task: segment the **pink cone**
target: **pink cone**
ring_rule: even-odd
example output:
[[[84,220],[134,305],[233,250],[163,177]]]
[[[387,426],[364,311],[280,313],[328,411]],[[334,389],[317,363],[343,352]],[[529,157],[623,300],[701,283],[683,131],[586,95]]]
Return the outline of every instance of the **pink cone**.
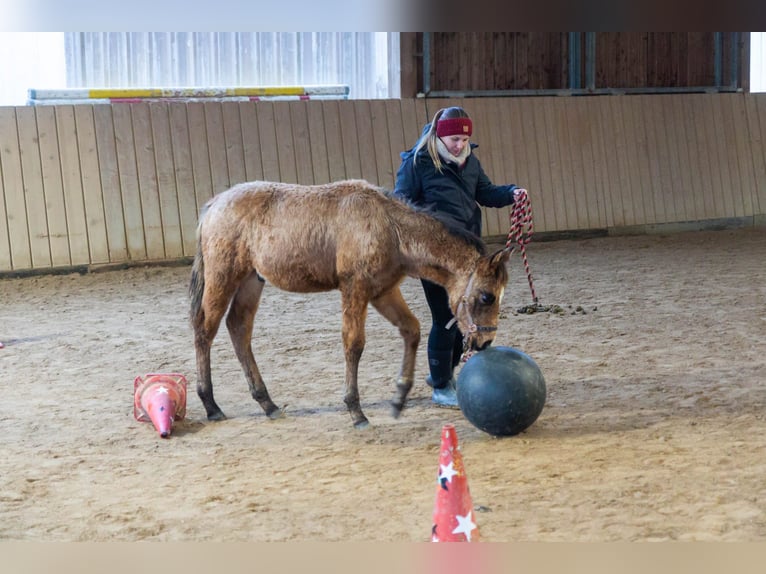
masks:
[[[137,377],[134,382],[134,415],[137,421],[152,422],[162,438],[168,438],[172,430],[174,421],[183,419],[186,411],[186,394],[187,382],[183,375],[173,373],[169,374],[147,374],[144,379]]]
[[[436,497],[431,538],[432,542],[474,542],[479,541],[479,531],[475,521],[473,506],[462,457],[458,445],[458,440],[454,425],[445,423],[442,430],[436,493]]]

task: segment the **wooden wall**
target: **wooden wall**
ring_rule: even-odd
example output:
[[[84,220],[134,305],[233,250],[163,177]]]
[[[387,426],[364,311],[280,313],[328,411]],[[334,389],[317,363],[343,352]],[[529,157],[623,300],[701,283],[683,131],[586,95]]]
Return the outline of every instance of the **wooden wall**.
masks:
[[[579,63],[580,88],[585,88],[587,46],[586,33],[577,33],[579,54],[570,54],[570,32],[430,32],[430,91],[463,94],[486,91],[516,91],[565,90],[570,88],[570,58]],[[716,86],[728,88],[746,88],[749,71],[749,33],[715,32],[594,32],[593,90],[707,88]],[[401,97],[413,97],[424,91],[423,72],[424,50],[422,33],[401,33]],[[736,53],[738,65],[734,68],[731,61]],[[716,54],[719,68],[716,76]]]
[[[679,88],[716,86],[716,35],[712,32],[596,32],[596,55],[595,88]],[[749,33],[722,32],[720,36],[720,44],[718,48],[720,55],[720,80],[723,86],[743,87],[749,75],[749,61],[746,57],[749,51]],[[737,50],[739,64],[736,69],[732,69],[732,53]]]
[[[193,256],[198,209],[208,198],[237,182],[260,179],[312,184],[359,177],[392,188],[401,150],[412,147],[423,125],[440,106],[462,104],[474,118],[477,155],[495,183],[516,183],[530,189],[536,232],[621,229],[734,218],[744,221],[762,221],[766,208],[766,95],[734,93],[572,97],[368,100],[235,103],[171,103],[21,107],[0,107],[0,273],[177,259]],[[508,209],[485,209],[485,237],[504,237],[508,231]]]

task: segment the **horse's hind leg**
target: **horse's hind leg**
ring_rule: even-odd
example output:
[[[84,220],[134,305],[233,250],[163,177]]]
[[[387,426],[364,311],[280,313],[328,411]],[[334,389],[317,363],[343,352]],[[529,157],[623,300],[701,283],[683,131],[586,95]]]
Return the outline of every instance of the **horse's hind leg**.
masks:
[[[192,276],[193,296],[191,319],[194,332],[194,342],[196,354],[197,378],[197,393],[206,411],[207,417],[210,421],[222,420],[226,418],[224,414],[214,399],[211,372],[211,347],[227,307],[229,299],[230,286],[226,285],[220,286],[215,290],[210,288],[203,279],[204,270],[200,268],[202,263],[196,263]]]
[[[420,325],[418,320],[408,307],[401,294],[399,286],[371,301],[374,308],[385,318],[398,328],[404,342],[404,353],[397,385],[397,395],[392,401],[392,413],[395,418],[399,416],[404,406],[408,395],[413,385],[416,355],[420,340]]]
[[[279,418],[283,413],[273,402],[270,397],[252,353],[251,342],[254,320],[259,304],[264,285],[264,281],[254,271],[241,283],[233,299],[226,319],[226,323],[234,349],[248,383],[251,394],[270,418]]]

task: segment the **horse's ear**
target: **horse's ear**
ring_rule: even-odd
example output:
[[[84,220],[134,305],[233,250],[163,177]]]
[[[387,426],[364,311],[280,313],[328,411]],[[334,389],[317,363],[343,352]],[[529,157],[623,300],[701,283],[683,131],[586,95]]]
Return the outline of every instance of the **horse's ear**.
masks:
[[[512,252],[512,248],[506,247],[497,251],[491,256],[490,261],[491,265],[494,266],[504,265],[508,260]]]

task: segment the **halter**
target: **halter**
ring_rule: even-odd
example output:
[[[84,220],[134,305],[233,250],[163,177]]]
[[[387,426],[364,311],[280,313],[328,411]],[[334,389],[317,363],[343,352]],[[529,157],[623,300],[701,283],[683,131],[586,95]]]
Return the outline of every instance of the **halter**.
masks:
[[[467,346],[469,334],[480,332],[492,332],[497,330],[497,326],[491,326],[477,325],[474,321],[470,312],[468,301],[474,279],[474,271],[471,275],[464,294],[458,304],[455,316],[446,324],[445,328],[450,329],[457,321],[457,317],[462,311],[466,316],[468,325],[468,329],[463,338],[464,346],[464,350]]]

